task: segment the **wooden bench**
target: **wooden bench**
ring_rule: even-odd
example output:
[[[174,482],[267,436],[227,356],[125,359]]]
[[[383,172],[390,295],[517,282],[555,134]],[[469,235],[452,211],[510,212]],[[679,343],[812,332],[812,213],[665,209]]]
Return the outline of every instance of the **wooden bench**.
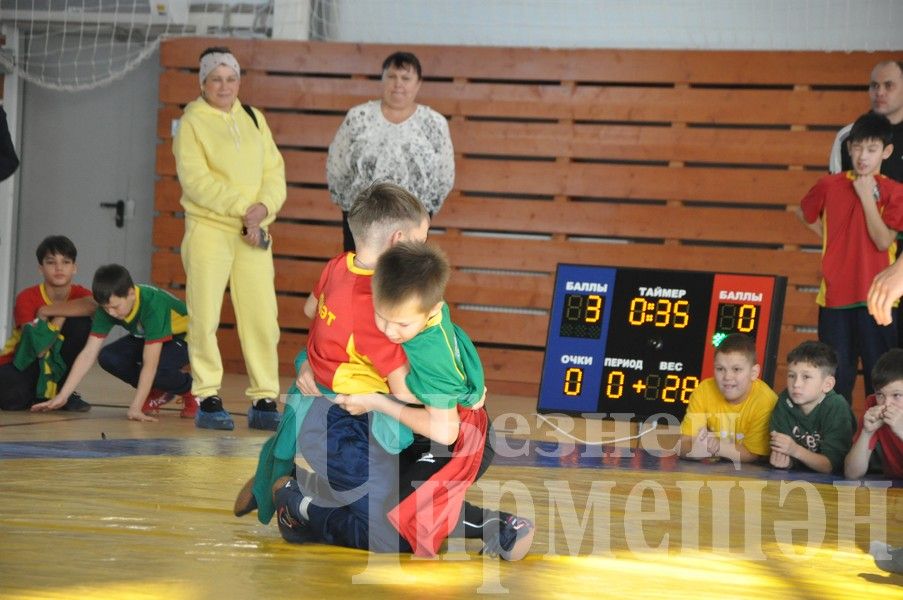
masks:
[[[799,52],[602,50],[405,46],[421,59],[425,79],[417,99],[449,117],[458,168],[454,190],[434,222],[430,240],[446,249],[455,270],[446,295],[456,320],[479,345],[491,390],[535,396],[538,389],[555,266],[560,262],[780,274],[790,279],[782,328],[778,387],[784,379],[783,358],[791,347],[815,335],[820,239],[799,222],[794,212],[800,198],[825,170],[835,131],[869,108],[865,85],[872,65],[890,54]],[[226,40],[243,67],[241,100],[263,110],[286,161],[289,197],[273,230],[281,329],[280,358],[283,374],[292,373],[292,359],[304,343],[308,321],[300,309],[324,262],[341,250],[341,213],[330,202],[325,179],[326,150],[348,107],[380,96],[379,65],[396,46],[313,42]],[[178,293],[185,281],[178,250],[184,230],[171,145],[171,124],[186,103],[198,96],[197,64],[200,51],[225,40],[193,38],[162,43],[154,237],[153,281]],[[244,369],[229,301],[223,311],[221,346],[227,370]]]

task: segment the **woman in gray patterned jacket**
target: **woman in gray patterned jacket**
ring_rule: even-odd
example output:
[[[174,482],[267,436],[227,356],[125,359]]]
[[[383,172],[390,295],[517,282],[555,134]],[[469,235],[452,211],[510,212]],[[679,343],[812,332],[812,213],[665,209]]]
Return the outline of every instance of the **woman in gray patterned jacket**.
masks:
[[[421,83],[421,65],[414,53],[396,52],[385,59],[382,68],[383,94],[381,100],[373,100],[350,109],[329,148],[327,163],[327,180],[332,201],[343,210],[344,251],[354,250],[354,244],[347,222],[348,211],[358,193],[377,181],[389,181],[405,188],[421,201],[431,216],[437,213],[453,186],[455,172],[453,148],[446,119],[436,111],[415,102]]]

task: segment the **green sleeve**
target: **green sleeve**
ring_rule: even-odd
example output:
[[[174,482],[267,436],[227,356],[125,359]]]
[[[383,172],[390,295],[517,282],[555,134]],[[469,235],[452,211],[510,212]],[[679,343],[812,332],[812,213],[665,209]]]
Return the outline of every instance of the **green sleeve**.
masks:
[[[831,463],[833,469],[836,473],[842,468],[845,457],[852,445],[853,427],[853,420],[850,407],[840,394],[831,394],[825,400],[826,405],[822,419],[821,428],[820,453],[827,457]]]
[[[111,330],[116,323],[102,308],[98,307],[95,311],[92,322],[91,334],[104,337],[108,335]]]
[[[791,407],[787,404],[792,402],[789,398],[786,390],[780,394],[771,417],[770,431],[774,431],[788,435],[792,435],[792,429],[796,422]]]

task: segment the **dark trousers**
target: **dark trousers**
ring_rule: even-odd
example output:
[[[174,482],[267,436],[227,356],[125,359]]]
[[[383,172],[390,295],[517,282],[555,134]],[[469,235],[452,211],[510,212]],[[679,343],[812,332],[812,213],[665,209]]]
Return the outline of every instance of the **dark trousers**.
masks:
[[[425,481],[431,477],[452,459],[451,447],[437,444],[422,436],[416,436],[414,443],[396,456],[388,453],[370,436],[367,415],[352,416],[324,398],[318,398],[308,413],[301,428],[298,447],[316,474],[324,476],[333,492],[329,500],[315,499],[308,508],[311,525],[320,540],[329,544],[381,552],[411,552],[412,548],[388,520],[387,513]],[[497,522],[498,511],[489,511],[465,502],[453,535],[477,538],[493,531],[488,524]],[[495,455],[490,443],[492,435],[491,429],[487,437],[477,479],[488,469]]]
[[[97,361],[104,370],[133,387],[137,386],[143,363],[143,354],[145,339],[128,335],[102,348]],[[187,343],[182,339],[175,338],[162,343],[161,355],[152,386],[161,391],[179,395],[190,391],[192,382],[191,374],[182,370],[189,363]]]
[[[861,358],[863,366],[866,396],[874,392],[871,375],[872,370],[877,361],[884,353],[897,346],[897,323],[893,322],[887,326],[879,326],[868,313],[866,307],[843,308],[819,308],[818,334],[819,340],[831,346],[838,355],[835,390],[852,404],[852,394],[857,374],[857,361]]]
[[[35,403],[43,401],[43,398],[36,398],[36,389],[39,375],[38,362],[34,361],[21,372],[11,363],[0,366],[0,409],[7,410],[27,410]],[[64,338],[60,353],[65,364],[70,367],[85,345],[91,329],[91,317],[68,317],[64,322],[61,332]],[[58,384],[62,386],[68,376],[68,369]]]

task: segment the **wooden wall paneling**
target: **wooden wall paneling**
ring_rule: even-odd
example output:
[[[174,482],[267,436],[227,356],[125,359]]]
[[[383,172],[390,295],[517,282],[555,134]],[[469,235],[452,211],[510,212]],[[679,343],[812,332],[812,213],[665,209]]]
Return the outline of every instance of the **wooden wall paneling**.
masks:
[[[454,191],[435,220],[432,240],[448,252],[454,271],[446,294],[455,318],[478,343],[491,384],[534,394],[538,386],[555,266],[558,262],[778,274],[789,278],[779,353],[779,377],[787,350],[812,334],[817,317],[813,291],[819,280],[819,239],[799,223],[791,210],[822,172],[836,127],[850,121],[866,107],[865,86],[869,70],[886,53],[572,50],[415,46],[426,78],[418,100],[448,116],[456,151],[457,177]],[[288,375],[309,323],[298,309],[326,260],[341,250],[340,214],[325,188],[325,152],[348,107],[379,97],[378,66],[394,45],[228,40],[244,69],[241,98],[264,112],[286,162],[289,193],[279,220],[272,228],[283,333],[280,345],[280,368]],[[198,93],[196,68],[199,51],[220,41],[200,38],[165,41],[162,45],[155,204],[153,279],[179,293],[185,281],[178,252],[184,226],[171,147],[172,122]],[[224,308],[224,359],[229,368],[243,368],[228,302]]]

